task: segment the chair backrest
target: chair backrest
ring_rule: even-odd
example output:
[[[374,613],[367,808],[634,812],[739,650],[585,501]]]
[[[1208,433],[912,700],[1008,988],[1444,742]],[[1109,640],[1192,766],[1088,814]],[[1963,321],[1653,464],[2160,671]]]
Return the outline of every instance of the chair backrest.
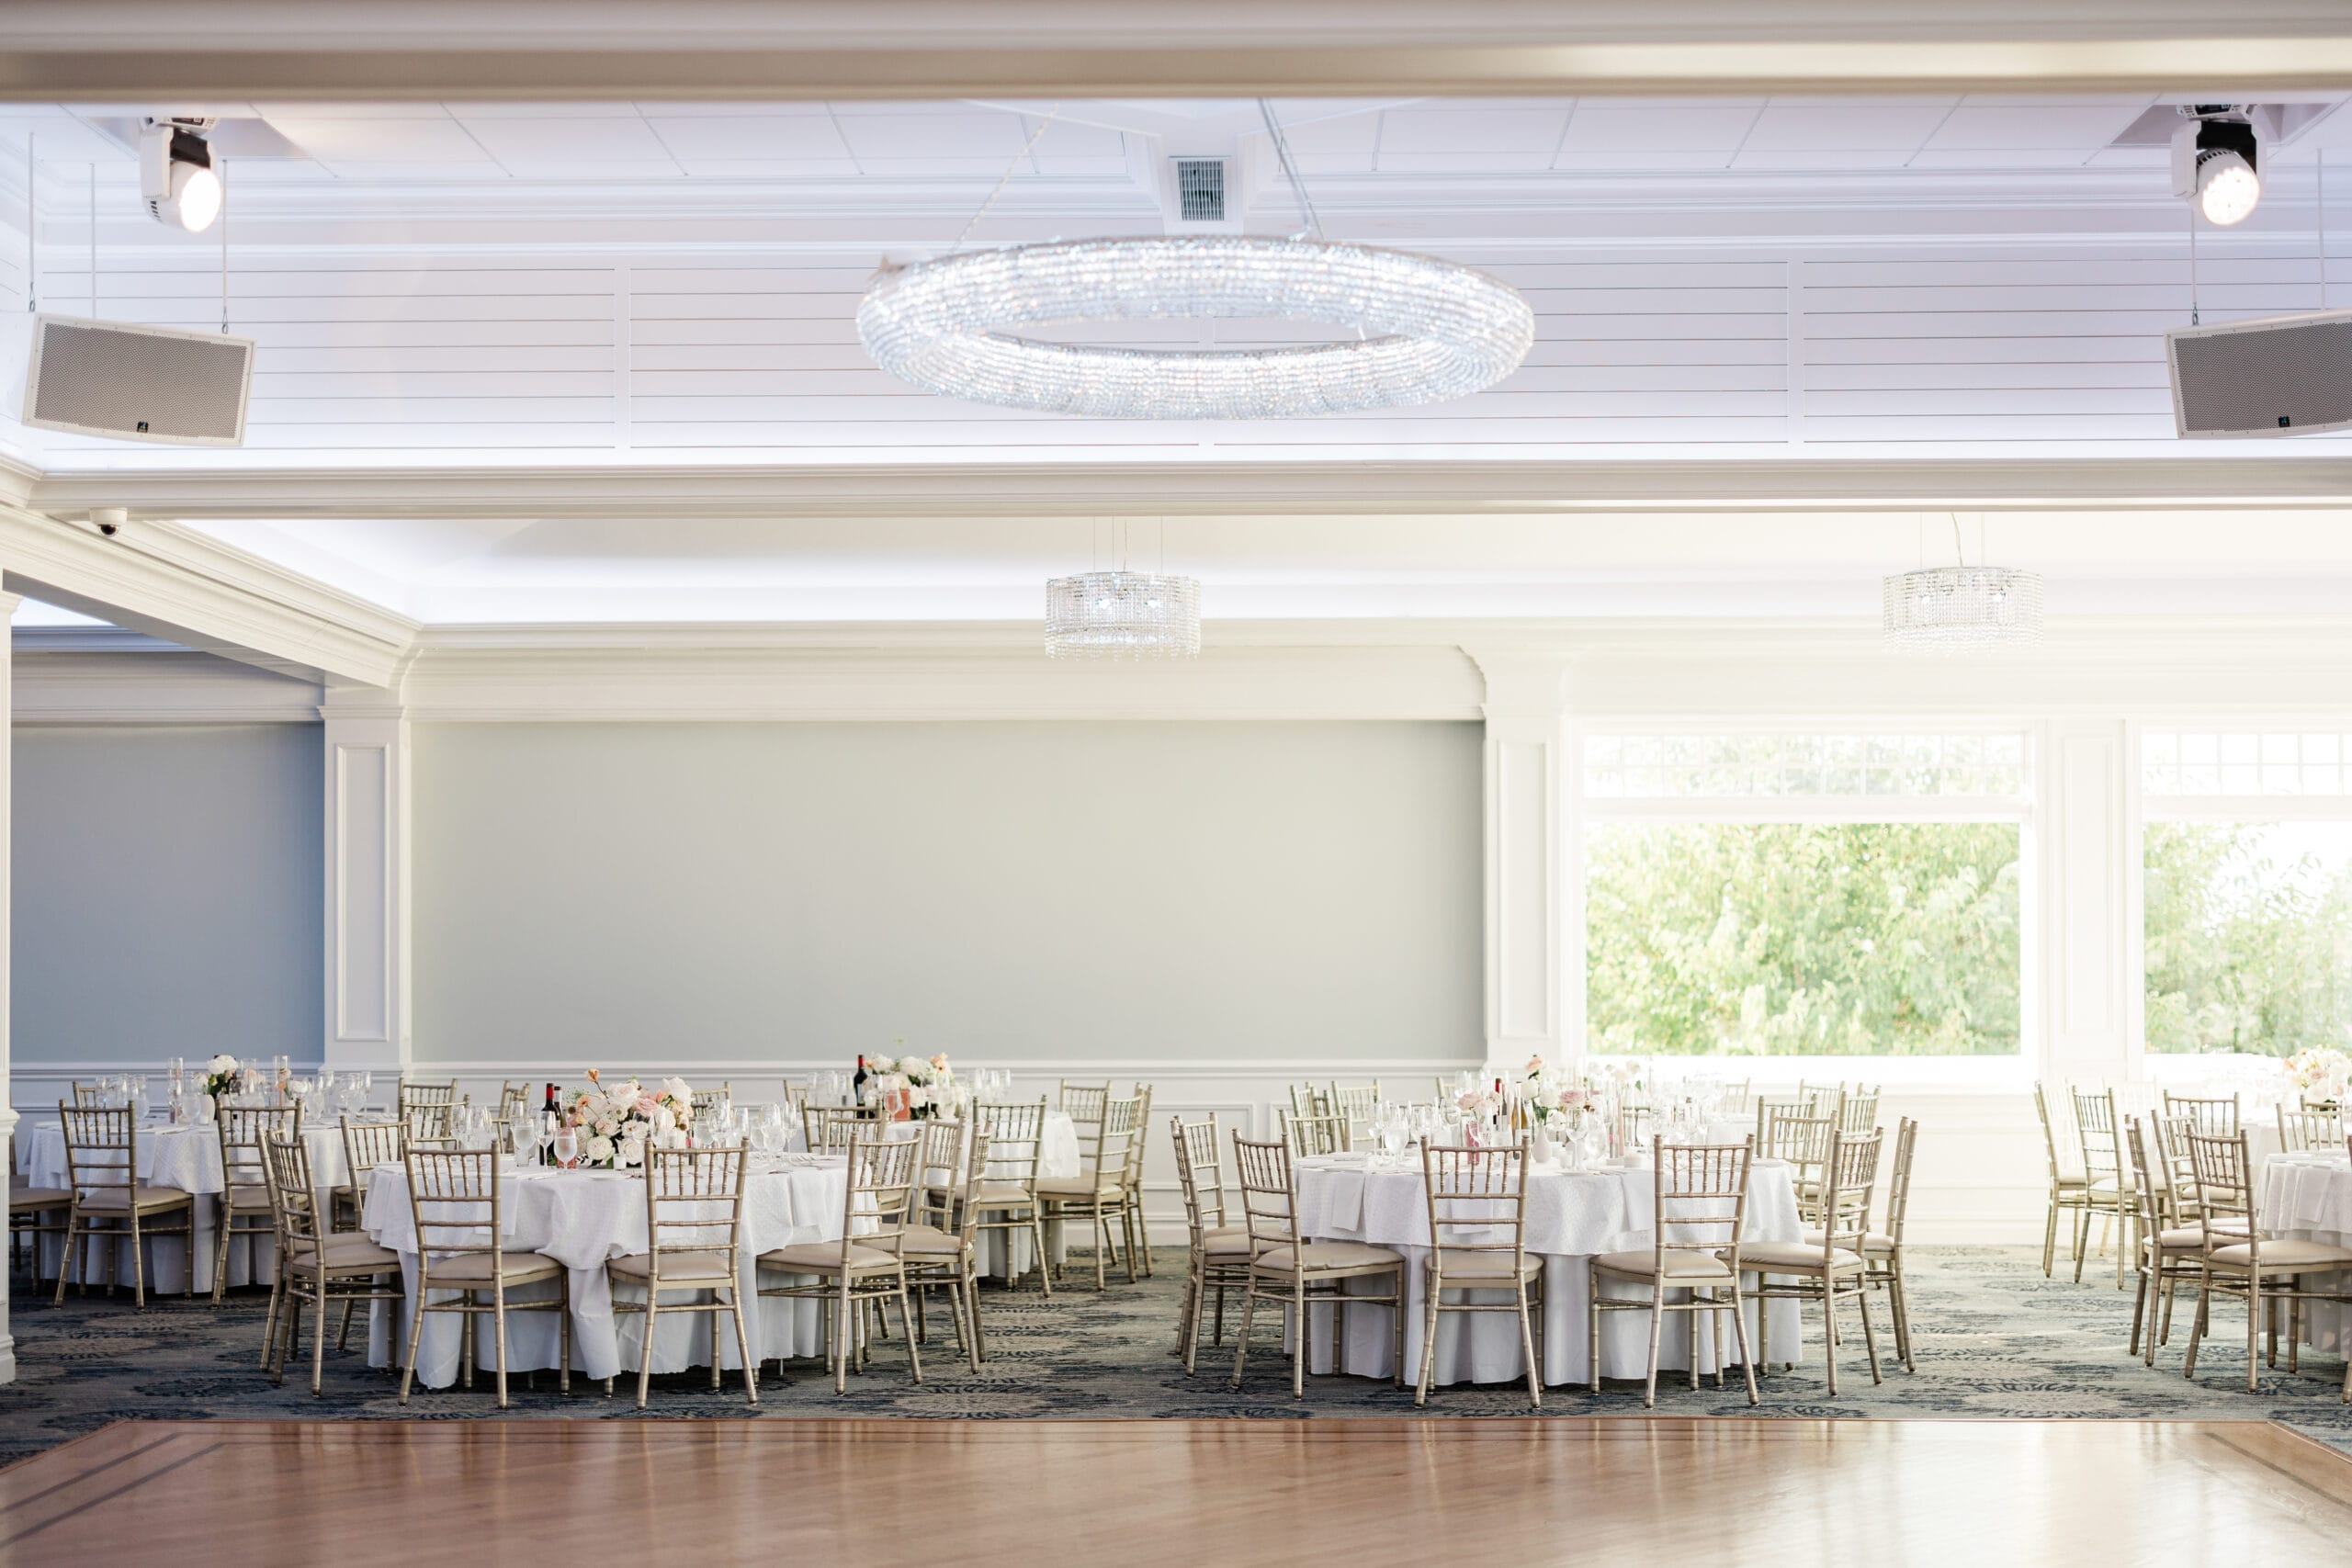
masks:
[[[319,1214],[307,1140],[294,1134],[272,1134],[266,1136],[260,1150],[279,1247],[293,1254],[315,1250],[330,1227]]]
[[[1893,1168],[1888,1185],[1885,1234],[1898,1248],[1904,1243],[1918,1122],[1910,1117],[1899,1121]]]
[[[2258,1267],[2261,1238],[2254,1223],[2254,1196],[2251,1182],[2252,1164],[2244,1131],[2226,1134],[2185,1133],[2199,1206],[2204,1219],[2204,1251],[2208,1257],[2224,1246],[2246,1245],[2252,1249],[2247,1267]]]
[[[1872,1131],[1877,1126],[1877,1112],[1881,1091],[1878,1085],[1859,1085],[1844,1092],[1838,1105],[1839,1130],[1849,1134],[1858,1134]]]
[[[102,1105],[105,1091],[104,1086],[96,1084],[86,1084],[79,1080],[73,1080],[70,1086],[73,1103],[77,1106],[96,1108]]]
[[[1254,1258],[1276,1247],[1291,1246],[1295,1238],[1295,1206],[1289,1144],[1285,1141],[1259,1142],[1243,1138],[1238,1131],[1232,1136],[1237,1157],[1237,1186]]]
[[[2041,1081],[2037,1080],[2033,1086],[2033,1100],[2044,1145],[2047,1173],[2054,1190],[2066,1173],[2060,1154],[2062,1143],[2053,1121],[2049,1092]]]
[[[403,1080],[398,1088],[398,1108],[404,1113],[415,1107],[425,1106],[449,1107],[456,1101],[456,1080],[444,1082]]]
[[[457,1108],[451,1103],[422,1103],[405,1108],[401,1114],[409,1143],[430,1146],[447,1146],[454,1143],[454,1118]]]
[[[501,1254],[503,1250],[502,1201],[497,1173],[500,1156],[493,1150],[466,1151],[424,1147],[412,1138],[403,1156],[419,1251],[430,1261],[460,1254]]]
[[[1827,1160],[1830,1135],[1838,1129],[1832,1116],[1806,1114],[1806,1107],[1801,1102],[1780,1104],[1766,1102],[1759,1111],[1759,1130],[1754,1145],[1755,1156],[1784,1160],[1798,1167],[1801,1179],[1815,1171]]]
[[[2199,1133],[2224,1134],[2239,1132],[2241,1124],[2239,1097],[2234,1093],[2225,1097],[2176,1095],[2168,1090],[2163,1095],[2164,1113],[2169,1118],[2188,1117]]]
[[[1205,1121],[1187,1123],[1181,1116],[1170,1117],[1177,1167],[1191,1240],[1196,1247],[1204,1241],[1207,1230],[1227,1224],[1224,1184],[1222,1177],[1216,1115],[1212,1112]]]
[[[1101,1122],[1103,1109],[1110,1096],[1110,1084],[1076,1084],[1064,1080],[1059,1084],[1057,1108],[1080,1126]]]
[[[498,1121],[503,1123],[511,1121],[516,1109],[529,1106],[530,1083],[503,1080],[497,1116]]]
[[[869,1123],[847,1146],[847,1188],[842,1243],[844,1268],[852,1247],[875,1249],[902,1258],[905,1228],[911,1216],[922,1145],[918,1140],[887,1138],[887,1127]]]
[[[1148,1152],[1148,1130],[1154,1093],[1154,1086],[1137,1081],[1134,1098],[1139,1102],[1133,1131],[1127,1172],[1128,1184],[1140,1203],[1140,1190]]]
[[[732,1100],[731,1080],[728,1080],[714,1089],[690,1089],[690,1106],[693,1112],[698,1117],[707,1112],[715,1111],[722,1100]]]
[[[2151,1112],[2142,1118],[2153,1158],[2152,1176],[2160,1186],[2173,1224],[2194,1224],[2200,1213],[2194,1167],[2188,1141],[2189,1134],[2198,1130],[2193,1118]]]
[[[1281,1118],[1283,1135],[1294,1154],[1300,1156],[1328,1155],[1350,1152],[1352,1147],[1351,1133],[1348,1118],[1339,1114],[1287,1114]]]
[[[2122,1174],[2115,1098],[2111,1090],[2090,1092],[2076,1089],[2071,1094],[2086,1173],[2093,1180],[2120,1181]]]
[[[1090,1128],[1080,1127],[1084,1142],[1081,1172],[1100,1197],[1124,1192],[1128,1178],[1130,1161],[1136,1156],[1140,1139],[1143,1101],[1140,1096],[1106,1100],[1101,1120]]]
[[[347,1172],[363,1228],[371,1172],[380,1166],[391,1164],[404,1165],[408,1141],[406,1122],[400,1121],[355,1121],[347,1117],[341,1118],[341,1131]]]
[[[242,1107],[221,1104],[216,1111],[225,1187],[232,1190],[239,1187],[266,1186],[271,1181],[263,1147],[266,1139],[300,1136],[300,1107]]]
[[[2340,1110],[2290,1109],[2282,1102],[2277,1109],[2281,1147],[2286,1152],[2332,1151],[2346,1141],[2345,1125]]]
[[[1660,1143],[1656,1149],[1652,1235],[1658,1280],[1666,1279],[1672,1254],[1723,1255],[1735,1271],[1744,1235],[1749,1173],[1757,1150],[1753,1136],[1737,1145],[1679,1145]]]
[[[922,1147],[917,1168],[917,1221],[945,1229],[952,1221],[955,1209],[966,1187],[968,1171],[967,1156],[967,1124],[959,1120],[934,1118],[921,1122],[917,1140]]]
[[[1835,1114],[1846,1093],[1843,1083],[1816,1084],[1800,1080],[1793,1097],[1807,1107],[1809,1115]]]
[[[2154,1237],[2166,1227],[2164,1198],[2157,1185],[2154,1161],[2146,1134],[2147,1122],[2139,1116],[2126,1116],[2124,1140],[2142,1238]]]
[[[1618,1153],[1630,1156],[1645,1147],[1650,1141],[1655,1122],[1653,1109],[1645,1104],[1630,1104],[1618,1107],[1612,1129]]]
[[[1868,1134],[1851,1134],[1834,1131],[1823,1174],[1821,1214],[1825,1247],[1861,1255],[1869,1229],[1869,1214],[1884,1135],[1875,1129]]]
[[[1381,1100],[1380,1085],[1377,1079],[1367,1085],[1331,1085],[1329,1091],[1328,1112],[1343,1116],[1348,1121],[1351,1143],[1362,1143],[1369,1140],[1374,1117]]]
[[[807,1149],[813,1153],[840,1153],[845,1151],[852,1141],[865,1130],[880,1124],[878,1106],[830,1106],[808,1104],[803,1106]]]
[[[644,1179],[650,1275],[654,1281],[663,1278],[662,1258],[686,1253],[718,1253],[727,1258],[730,1277],[738,1272],[738,1249],[747,1151],[741,1145],[672,1149],[650,1147],[645,1153]]]
[[[137,1181],[137,1126],[134,1111],[129,1108],[84,1107],[61,1102],[59,1107],[68,1173],[67,1187],[86,1196],[118,1190],[127,1197]]]
[[[990,1183],[1016,1185],[1034,1195],[1044,1135],[1046,1104],[1042,1097],[1035,1101],[978,1104],[973,1108],[976,1131],[989,1140],[985,1177]]]
[[[1289,1085],[1290,1115],[1305,1117],[1329,1114],[1333,1109],[1330,1088],[1308,1082]]]
[[[1527,1149],[1524,1142],[1476,1149],[1433,1145],[1423,1139],[1421,1152],[1430,1232],[1439,1270],[1466,1269],[1481,1258],[1509,1255],[1512,1271],[1505,1279],[1516,1279],[1524,1255],[1526,1200]]]
[[[1753,1097],[1753,1078],[1736,1084],[1724,1086],[1721,1099],[1721,1111],[1728,1115],[1744,1114],[1749,1111]]]

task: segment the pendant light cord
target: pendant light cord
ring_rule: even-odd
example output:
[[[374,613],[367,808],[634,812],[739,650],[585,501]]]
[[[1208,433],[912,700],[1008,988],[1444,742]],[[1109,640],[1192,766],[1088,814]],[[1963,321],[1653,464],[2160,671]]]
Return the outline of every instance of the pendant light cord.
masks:
[[[2188,215],[2188,234],[2189,286],[2192,328],[2201,324],[2199,303],[2197,216],[2194,203],[2188,203],[2184,205]]]
[[[1319,242],[1325,238],[1316,211],[1295,165],[1285,136],[1272,112],[1269,99],[1260,98],[1259,105],[1267,130],[1275,151],[1280,167],[1301,210],[1306,226],[1298,237],[1311,236]]]
[[[2319,309],[2324,311],[2329,308],[2329,293],[2324,149],[2318,152],[2316,161],[2318,268],[2319,272]]]
[[[1057,114],[1060,106],[1057,102],[1040,121],[1022,149],[1008,164],[997,184],[949,248],[949,254],[953,254],[961,249],[977,225],[992,209],[1023,162],[1029,157]]]
[[[225,337],[230,332],[229,238],[230,219],[227,159],[216,159],[216,173],[221,187],[221,203],[219,220],[220,231],[220,332]]]
[[[1949,514],[1955,540],[1956,564],[1965,567],[1964,547],[1956,511]]]

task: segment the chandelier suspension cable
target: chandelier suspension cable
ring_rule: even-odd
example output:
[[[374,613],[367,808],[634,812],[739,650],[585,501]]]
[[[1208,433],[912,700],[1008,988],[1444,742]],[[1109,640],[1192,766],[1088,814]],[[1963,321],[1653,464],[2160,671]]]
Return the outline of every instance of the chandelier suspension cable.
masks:
[[[1274,116],[1269,100],[1261,97],[1259,106],[1282,171],[1300,209],[1306,226],[1298,237],[1312,237],[1319,242],[1325,238],[1316,211],[1294,164],[1285,136]]]
[[[2315,164],[2317,213],[2316,218],[2319,284],[2319,309],[2324,311],[2329,308],[2329,289],[2325,181],[2325,154],[2323,149],[2318,152]]]
[[[229,231],[230,225],[228,194],[228,160],[224,157],[215,160],[215,172],[220,184],[220,331],[225,336],[230,331]]]
[[[2187,205],[2188,232],[2189,288],[2192,328],[2201,324],[2199,304],[2197,220],[2195,207],[2193,203]]]
[[[1956,511],[1949,513],[1955,542],[1956,564],[1962,566],[1966,565],[1961,527]],[[1980,556],[1982,551],[1980,538]]]
[[[1041,119],[1020,152],[1010,161],[1003,174],[982,204],[970,218],[949,249],[950,255],[959,252],[976,227],[993,207],[1023,161],[1029,157],[1057,114],[1060,105],[1057,101]]]

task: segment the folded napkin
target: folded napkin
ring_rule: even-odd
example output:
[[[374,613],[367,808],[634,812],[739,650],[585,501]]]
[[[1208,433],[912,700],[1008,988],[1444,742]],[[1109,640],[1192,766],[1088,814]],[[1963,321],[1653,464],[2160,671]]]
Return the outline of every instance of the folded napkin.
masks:
[[[1329,1215],[1331,1224],[1355,1230],[1362,1225],[1366,1176],[1362,1168],[1335,1168],[1329,1171],[1328,1179],[1332,1184],[1329,1196]]]

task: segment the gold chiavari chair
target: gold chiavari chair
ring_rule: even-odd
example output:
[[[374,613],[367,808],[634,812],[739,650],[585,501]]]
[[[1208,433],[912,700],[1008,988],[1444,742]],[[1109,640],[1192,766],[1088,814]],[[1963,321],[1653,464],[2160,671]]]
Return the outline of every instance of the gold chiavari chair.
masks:
[[[1881,1092],[1879,1086],[1857,1084],[1852,1089],[1842,1091],[1838,1105],[1839,1131],[1849,1135],[1859,1135],[1875,1130]]]
[[[1031,1238],[1043,1293],[1052,1295],[1052,1271],[1045,1244],[1042,1201],[1038,1190],[1038,1167],[1041,1156],[1046,1105],[1042,1097],[1035,1102],[974,1105],[975,1131],[988,1139],[989,1152],[978,1192],[977,1230],[1003,1235],[1009,1285],[1018,1280],[1018,1241],[1023,1232]]]
[[[636,1407],[646,1408],[658,1318],[662,1314],[702,1314],[711,1317],[710,1388],[716,1393],[723,1384],[717,1321],[723,1315],[732,1322],[748,1404],[758,1405],[757,1366],[752,1356],[741,1309],[739,1246],[746,1161],[746,1149],[740,1145],[646,1150],[643,1178],[649,1250],[609,1259],[606,1268],[615,1314],[637,1314],[642,1319]],[[662,1299],[675,1292],[698,1298],[675,1304]],[[644,1292],[642,1302],[622,1296],[623,1286]]]
[[[1352,1145],[1350,1123],[1346,1116],[1335,1114],[1282,1114],[1277,1107],[1283,1135],[1295,1158],[1351,1152]]]
[[[1294,1084],[1289,1087],[1290,1114],[1294,1116],[1308,1117],[1329,1114],[1332,1110],[1329,1089],[1310,1082]]]
[[[905,1226],[903,1249],[915,1302],[917,1338],[927,1342],[927,1295],[935,1287],[947,1290],[957,1337],[972,1371],[977,1372],[985,1348],[978,1320],[977,1222],[978,1190],[989,1160],[987,1135],[974,1128],[967,1142],[963,1123],[935,1119],[925,1125],[924,1150],[919,1165],[917,1221]]]
[[[1788,1107],[1767,1105],[1759,1113],[1759,1133],[1755,1145],[1755,1157],[1782,1160],[1789,1165],[1801,1218],[1810,1224],[1819,1224],[1825,1199],[1825,1174],[1838,1124],[1833,1115],[1806,1113],[1813,1108],[1801,1101]]]
[[[2043,1265],[2046,1279],[2053,1274],[2055,1244],[2062,1213],[2077,1213],[2087,1206],[2088,1178],[2066,1170],[2061,1156],[2062,1141],[2053,1121],[2048,1089],[2038,1080],[2033,1088],[2033,1098],[2045,1149],[2048,1186]],[[2079,1236],[2081,1220],[2070,1221],[2070,1234]]]
[[[2183,1096],[2166,1090],[2163,1096],[2163,1111],[2167,1120],[2187,1118],[2196,1132],[2208,1134],[2228,1135],[2241,1130],[2240,1099],[2235,1093],[2226,1096]]]
[[[1125,1262],[1130,1284],[1137,1280],[1128,1205],[1128,1166],[1138,1151],[1141,1100],[1137,1096],[1105,1100],[1100,1120],[1085,1134],[1080,1172],[1070,1178],[1039,1178],[1035,1190],[1050,1219],[1090,1222],[1094,1233],[1094,1263],[1098,1291],[1106,1287],[1105,1260],[1113,1252],[1112,1224],[1115,1219],[1127,1241]]]
[[[51,1235],[62,1236],[68,1232],[74,1193],[68,1189],[34,1188],[24,1183],[16,1168],[12,1133],[7,1141],[9,1188],[9,1232],[12,1269],[18,1243],[23,1240],[28,1248],[29,1265],[28,1272],[37,1291],[41,1281],[41,1238]]]
[[[1661,1143],[1657,1151],[1650,1248],[1599,1254],[1592,1261],[1589,1287],[1589,1393],[1601,1393],[1601,1322],[1605,1311],[1639,1311],[1650,1317],[1645,1404],[1655,1407],[1664,1314],[1679,1311],[1690,1318],[1690,1388],[1699,1387],[1701,1314],[1712,1314],[1716,1338],[1717,1387],[1724,1384],[1721,1314],[1728,1312],[1751,1405],[1758,1403],[1755,1356],[1748,1349],[1742,1271],[1755,1267],[1744,1255],[1748,1176],[1757,1149],[1753,1137],[1739,1145],[1680,1145]],[[1603,1294],[1604,1282],[1645,1285],[1647,1297]]]
[[[1139,1103],[1133,1134],[1126,1176],[1126,1205],[1123,1222],[1127,1233],[1126,1245],[1137,1257],[1145,1279],[1153,1277],[1152,1249],[1143,1197],[1143,1185],[1154,1086],[1137,1082],[1135,1095]]]
[[[530,1084],[526,1081],[502,1080],[502,1088],[496,1120],[503,1124],[509,1122],[517,1109],[528,1107],[530,1103]]]
[[[913,1383],[922,1383],[922,1371],[909,1300],[905,1234],[910,1216],[922,1145],[916,1140],[884,1140],[871,1128],[847,1148],[847,1191],[841,1239],[796,1245],[760,1254],[758,1268],[775,1273],[816,1277],[816,1283],[762,1284],[761,1295],[820,1300],[825,1303],[827,1341],[837,1395],[845,1393],[847,1371],[854,1361],[862,1371],[867,1345],[863,1307],[896,1299]]]
[[[1838,1390],[1838,1304],[1849,1300],[1856,1303],[1862,1324],[1872,1382],[1883,1382],[1869,1302],[1866,1260],[1869,1212],[1884,1134],[1875,1132],[1851,1137],[1833,1133],[1825,1171],[1820,1230],[1800,1243],[1749,1243],[1744,1258],[1759,1275],[1754,1294],[1759,1303],[1758,1359],[1769,1365],[1769,1328],[1763,1316],[1773,1298],[1819,1303],[1824,1311],[1827,1392],[1833,1399]],[[1775,1285],[1775,1276],[1796,1278]]]
[[[239,1235],[248,1239],[274,1235],[276,1228],[274,1196],[264,1145],[268,1138],[300,1136],[300,1107],[240,1107],[222,1104],[216,1109],[216,1120],[223,1169],[223,1190],[219,1195],[211,1301],[216,1307],[223,1301],[232,1240]],[[244,1229],[235,1228],[240,1218],[250,1222]],[[252,1270],[256,1282],[262,1270]]]
[[[1653,1109],[1645,1104],[1631,1104],[1618,1107],[1611,1128],[1617,1151],[1622,1156],[1632,1156],[1647,1146],[1653,1134],[1655,1117]]]
[[[1736,1084],[1724,1086],[1721,1101],[1721,1111],[1726,1115],[1743,1115],[1749,1111],[1753,1099],[1753,1078]]]
[[[1386,1306],[1391,1315],[1393,1383],[1402,1389],[1407,1261],[1401,1254],[1387,1248],[1355,1242],[1302,1240],[1297,1232],[1295,1190],[1289,1145],[1282,1141],[1261,1143],[1234,1134],[1238,1179],[1251,1255],[1232,1386],[1242,1387],[1256,1303],[1261,1297],[1290,1308],[1293,1398],[1303,1398],[1305,1371],[1311,1351],[1310,1306],[1319,1303],[1331,1307],[1334,1374],[1346,1376],[1347,1311],[1351,1307]],[[1350,1292],[1349,1281],[1387,1279],[1387,1295]]]
[[[1838,1115],[1846,1092],[1843,1084],[1814,1084],[1800,1080],[1793,1097],[1805,1107],[1808,1116]]]
[[[690,1108],[697,1122],[707,1113],[714,1112],[723,1101],[732,1101],[731,1080],[726,1080],[714,1089],[694,1089],[690,1090]]]
[[[871,1129],[880,1125],[878,1106],[841,1107],[804,1104],[805,1145],[809,1153],[842,1153],[858,1136],[871,1136]]]
[[[405,1294],[398,1256],[361,1235],[330,1230],[327,1216],[319,1213],[307,1141],[298,1134],[269,1134],[261,1149],[270,1198],[277,1247],[261,1363],[279,1385],[288,1355],[298,1354],[304,1306],[311,1308],[311,1393],[322,1394],[327,1308],[340,1302],[346,1337],[354,1307],[362,1303],[402,1303]]]
[[[1221,1345],[1226,1297],[1229,1289],[1247,1289],[1251,1258],[1248,1226],[1228,1222],[1216,1118],[1213,1113],[1205,1122],[1187,1123],[1180,1117],[1170,1118],[1188,1232],[1188,1269],[1184,1301],[1179,1315],[1178,1351],[1184,1360],[1186,1376],[1193,1376],[1199,1327],[1209,1292],[1215,1293],[1212,1347]]]
[[[506,1320],[509,1312],[552,1311],[560,1314],[560,1390],[570,1393],[571,1322],[568,1271],[557,1259],[535,1251],[506,1250],[496,1152],[424,1148],[412,1138],[404,1158],[417,1247],[415,1303],[399,1393],[401,1405],[409,1401],[423,1326],[429,1314],[458,1314],[462,1326],[460,1358],[464,1387],[472,1387],[476,1320],[486,1314],[493,1321],[497,1403],[501,1409],[509,1407]],[[509,1302],[508,1291],[553,1280],[559,1288],[555,1298]],[[434,1302],[437,1291],[450,1299]]]
[[[2170,1225],[2165,1190],[2158,1185],[2143,1118],[2126,1117],[2124,1134],[2142,1239],[2136,1255],[2139,1283],[2128,1353],[2143,1356],[2143,1364],[2153,1367],[2157,1346],[2168,1340],[2172,1303],[2180,1283],[2195,1284],[2200,1276],[2204,1237],[2202,1225],[2178,1226]]]
[[[2200,1259],[2198,1310],[2184,1363],[2184,1377],[2193,1379],[2199,1344],[2210,1328],[2211,1299],[2219,1294],[2246,1302],[2247,1392],[2259,1393],[2257,1335],[2267,1325],[2269,1364],[2277,1364],[2278,1306],[2288,1306],[2290,1373],[2298,1371],[2303,1304],[2308,1302],[2352,1303],[2352,1295],[2340,1291],[2304,1288],[2303,1276],[2352,1270],[2352,1249],[2312,1241],[2266,1239],[2259,1234],[2246,1136],[2243,1130],[2226,1134],[2188,1134],[2187,1138],[2206,1221]],[[2341,1399],[2352,1404],[2352,1363],[2347,1363]]]
[[[62,1305],[68,1275],[74,1279],[77,1294],[86,1294],[89,1247],[94,1240],[106,1247],[107,1293],[112,1296],[119,1270],[117,1241],[128,1237],[133,1259],[135,1304],[144,1307],[147,1242],[157,1235],[179,1235],[187,1246],[184,1294],[193,1297],[197,1258],[194,1196],[183,1190],[151,1186],[139,1179],[137,1113],[131,1109],[81,1107],[60,1102],[60,1112],[72,1201],[54,1303]]]
[[[2159,1187],[2158,1197],[2168,1225],[2182,1226],[2202,1224],[2202,1214],[2188,1139],[2196,1127],[2190,1117],[2149,1112],[2142,1118],[2153,1159],[2151,1176]]]
[[[403,1080],[399,1084],[397,1091],[397,1108],[404,1117],[413,1110],[424,1107],[452,1107],[458,1100],[456,1080],[439,1081]]]
[[[1342,1086],[1335,1082],[1329,1087],[1326,1114],[1340,1114],[1349,1120],[1352,1139],[1363,1140],[1368,1136],[1371,1122],[1381,1100],[1381,1087],[1378,1079],[1368,1084]]]
[[[339,1122],[349,1183],[334,1189],[338,1228],[366,1229],[366,1201],[372,1171],[388,1165],[405,1167],[407,1126],[398,1120],[354,1120],[344,1116]],[[346,1209],[351,1222],[347,1227],[340,1224]]]
[[[85,1108],[97,1108],[102,1105],[104,1091],[102,1085],[84,1083],[74,1079],[70,1084],[73,1105]]]
[[[1433,1145],[1423,1139],[1421,1153],[1431,1247],[1425,1264],[1425,1325],[1414,1404],[1425,1406],[1433,1376],[1442,1313],[1514,1312],[1519,1321],[1531,1407],[1541,1409],[1543,1360],[1531,1317],[1531,1304],[1541,1313],[1544,1260],[1525,1251],[1527,1147],[1524,1143],[1478,1149]],[[1478,1299],[1508,1292],[1510,1300]],[[1457,1292],[1459,1300],[1445,1300],[1448,1291]]]
[[[2292,1153],[2334,1149],[2346,1144],[2345,1125],[2340,1109],[2290,1109],[2282,1102],[2276,1110],[2282,1151]]]
[[[2124,1184],[2115,1098],[2111,1091],[2090,1092],[2073,1090],[2074,1111],[2086,1179],[2086,1206],[2078,1214],[2075,1278],[2079,1284],[2088,1245],[2089,1220],[2094,1213],[2101,1216],[2101,1250],[2110,1223],[2116,1238],[2116,1280],[2119,1291],[2124,1284],[2127,1244],[2124,1233],[2131,1223],[2132,1203]]]
[[[1865,1286],[1886,1291],[1897,1357],[1907,1371],[1916,1372],[1908,1313],[1907,1280],[1905,1270],[1904,1247],[1917,1122],[1905,1117],[1899,1122],[1888,1185],[1884,1229],[1868,1229],[1864,1236]],[[1810,1246],[1819,1239],[1817,1233],[1809,1233],[1805,1239]]]
[[[1076,1084],[1063,1079],[1058,1086],[1057,1109],[1082,1129],[1102,1120],[1104,1106],[1110,1099],[1111,1086],[1107,1081],[1100,1084]]]

